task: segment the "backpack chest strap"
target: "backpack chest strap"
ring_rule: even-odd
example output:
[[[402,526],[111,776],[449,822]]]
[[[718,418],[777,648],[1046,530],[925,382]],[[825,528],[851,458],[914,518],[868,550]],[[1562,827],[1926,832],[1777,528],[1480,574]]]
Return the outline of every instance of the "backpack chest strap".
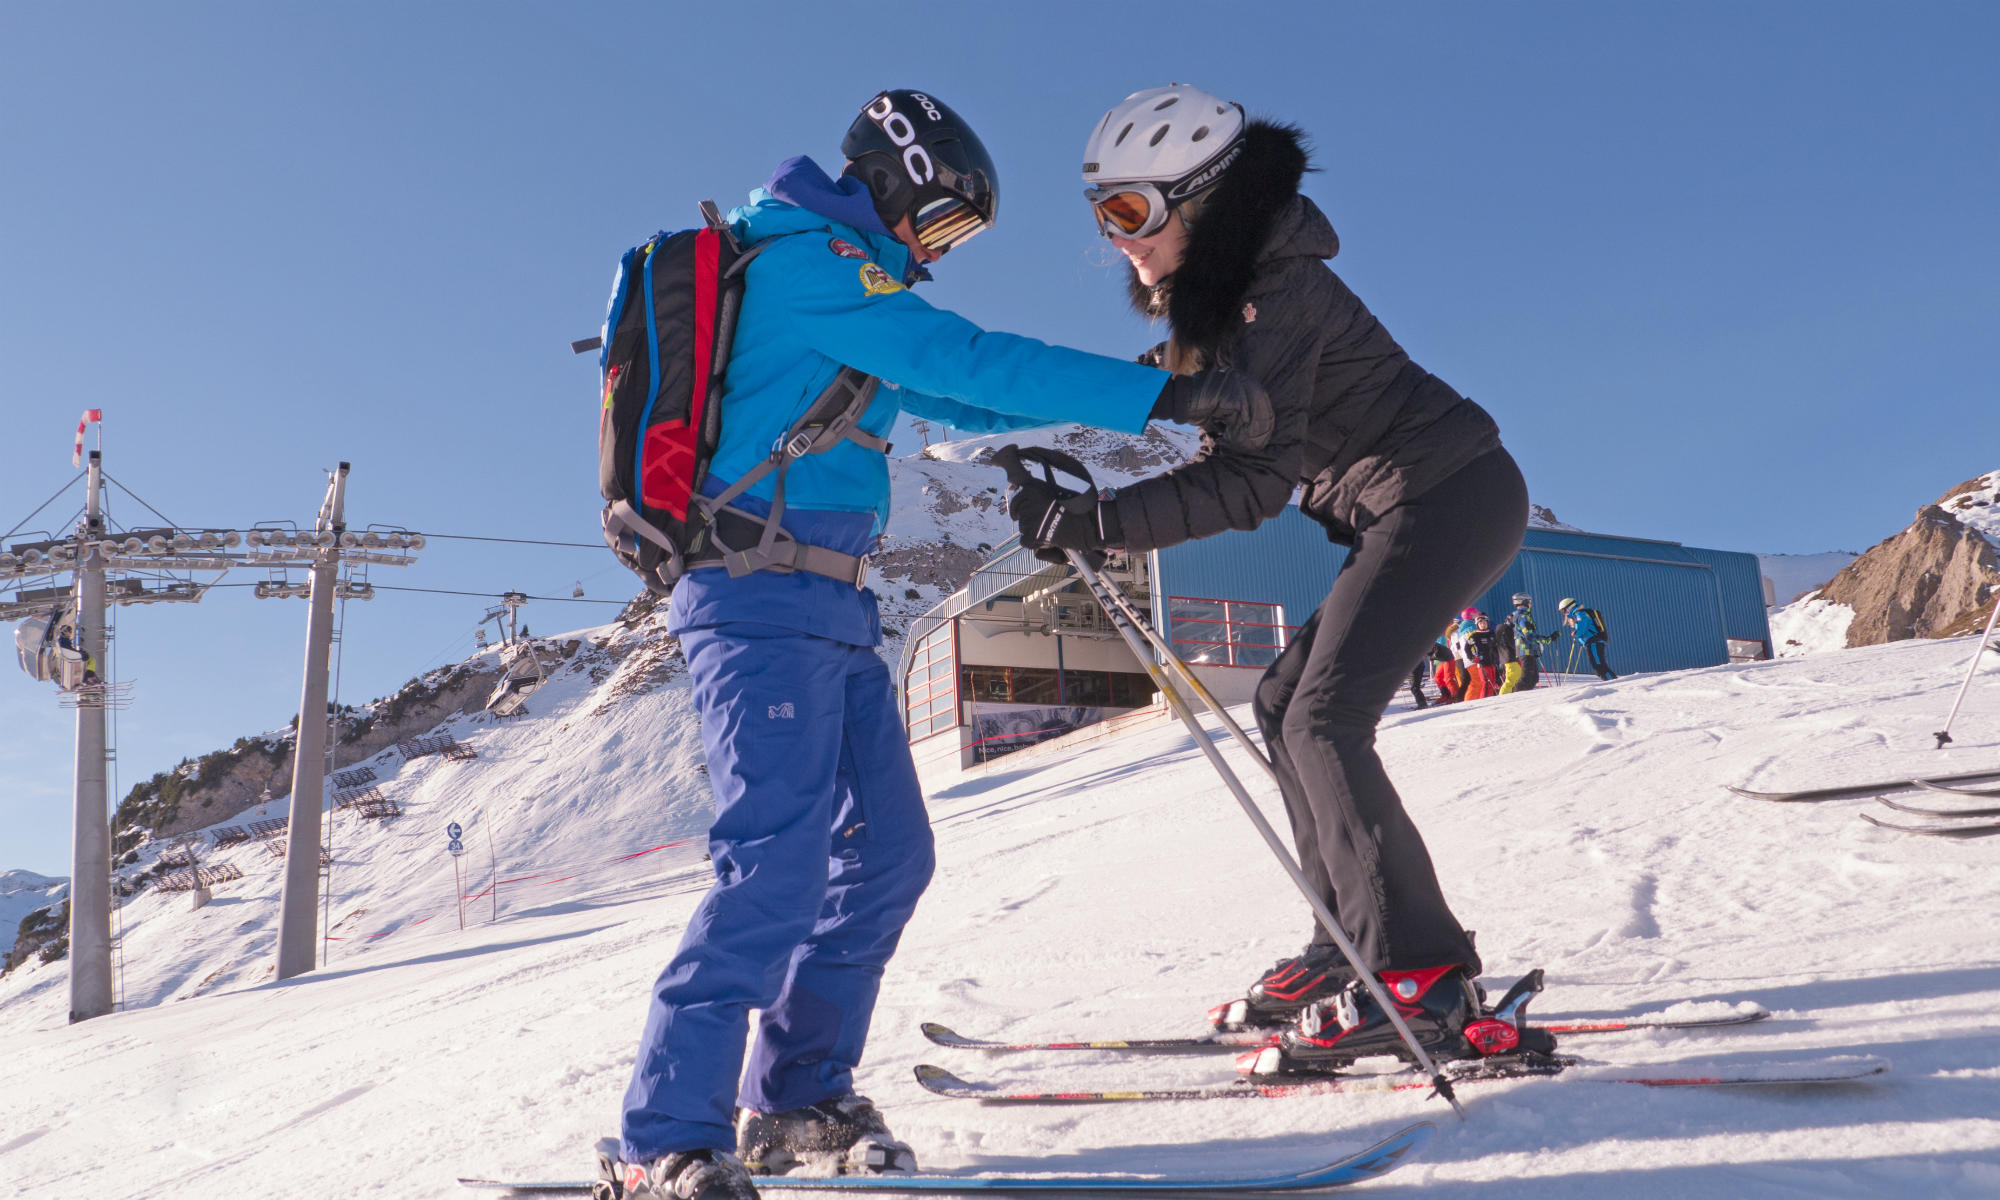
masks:
[[[831,383],[776,443],[771,453],[713,500],[697,497],[697,502],[710,519],[707,540],[712,550],[695,558],[689,566],[723,564],[734,579],[762,569],[780,572],[806,571],[861,586],[866,578],[868,558],[800,542],[782,528],[788,466],[798,458],[825,452],[848,440],[866,449],[887,453],[889,442],[859,428],[858,422],[875,395],[879,380],[843,365]],[[768,516],[760,517],[733,507],[732,502],[768,475],[775,475],[773,501]],[[763,526],[755,546],[735,550],[720,537],[723,515]]]

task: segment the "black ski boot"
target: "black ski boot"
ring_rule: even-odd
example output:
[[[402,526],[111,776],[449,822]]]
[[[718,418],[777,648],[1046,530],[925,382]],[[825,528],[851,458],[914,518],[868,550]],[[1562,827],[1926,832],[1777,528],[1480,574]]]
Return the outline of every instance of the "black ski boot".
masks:
[[[785,1113],[766,1114],[740,1109],[737,1122],[739,1156],[758,1174],[785,1174],[804,1166],[812,1174],[906,1173],[918,1169],[913,1150],[891,1134],[885,1122],[868,1098],[850,1093]]]
[[[622,1160],[619,1140],[607,1137],[596,1144],[600,1172],[591,1189],[594,1200],[760,1200],[749,1170],[730,1152],[705,1149],[671,1153],[645,1162],[629,1163]]]
[[[1552,1034],[1526,1025],[1526,1004],[1542,988],[1543,972],[1538,969],[1519,981],[1490,1013],[1483,1007],[1478,990],[1465,967],[1450,966],[1408,971],[1383,971],[1378,978],[1421,1047],[1439,1064],[1504,1056],[1514,1059],[1552,1055],[1557,1047]],[[1361,1058],[1391,1055],[1410,1061],[1415,1057],[1367,989],[1358,980],[1334,998],[1318,1002],[1301,1012],[1297,1026],[1284,1032],[1275,1044],[1239,1057],[1238,1070],[1250,1075],[1305,1075],[1337,1073]]]
[[[1213,1007],[1208,1013],[1212,1026],[1220,1032],[1269,1027],[1274,1031],[1295,1021],[1301,1010],[1316,1001],[1336,995],[1356,978],[1354,970],[1335,945],[1309,944],[1300,955],[1279,961],[1250,986],[1244,998]]]

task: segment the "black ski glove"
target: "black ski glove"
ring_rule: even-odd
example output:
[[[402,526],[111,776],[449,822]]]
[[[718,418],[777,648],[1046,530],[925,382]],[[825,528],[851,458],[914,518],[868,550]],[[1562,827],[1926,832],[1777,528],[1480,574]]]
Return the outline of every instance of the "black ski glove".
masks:
[[[1122,544],[1122,531],[1113,500],[1100,501],[1093,495],[1072,493],[1043,481],[1030,481],[1018,487],[1007,510],[1019,525],[1022,544],[1036,551],[1036,558],[1055,563],[1067,562],[1066,550],[1082,552],[1095,570],[1103,562],[1105,549]]]
[[[1275,433],[1275,415],[1270,398],[1261,385],[1246,373],[1223,367],[1185,376],[1174,375],[1163,387],[1149,417],[1205,428],[1225,445],[1244,450],[1261,450]]]

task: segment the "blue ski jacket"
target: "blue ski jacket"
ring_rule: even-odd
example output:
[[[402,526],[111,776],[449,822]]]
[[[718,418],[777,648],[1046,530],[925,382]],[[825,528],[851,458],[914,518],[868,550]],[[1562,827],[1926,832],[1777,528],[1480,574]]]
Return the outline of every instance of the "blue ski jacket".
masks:
[[[1073,421],[1130,433],[1141,433],[1168,373],[1134,363],[988,330],[915,297],[908,285],[927,277],[875,214],[858,180],[831,180],[809,157],[783,162],[772,179],[727,217],[743,245],[775,238],[750,264],[723,394],[721,437],[704,490],[712,496],[757,465],[845,364],[883,381],[859,426],[885,437],[902,409],[967,432],[988,433]],[[716,567],[691,570],[672,592],[670,632],[742,621],[776,626],[861,645],[880,642],[873,594],[819,575],[758,572],[734,580]],[[849,442],[793,462],[787,473],[783,527],[799,540],[856,555],[871,552],[889,517],[890,489],[885,455]],[[775,481],[767,476],[734,503],[760,515],[768,512]]]
[[[1567,621],[1570,626],[1577,641],[1587,641],[1594,638],[1606,636],[1606,631],[1584,606],[1579,606],[1572,609]]]

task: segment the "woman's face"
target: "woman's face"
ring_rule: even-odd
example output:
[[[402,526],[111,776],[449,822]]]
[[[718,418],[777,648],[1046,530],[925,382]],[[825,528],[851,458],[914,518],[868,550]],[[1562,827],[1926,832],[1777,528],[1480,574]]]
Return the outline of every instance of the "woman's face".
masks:
[[[1187,242],[1187,229],[1180,212],[1176,209],[1157,233],[1141,238],[1130,238],[1115,234],[1109,236],[1115,247],[1127,257],[1142,284],[1151,288],[1173,274],[1180,266]]]

